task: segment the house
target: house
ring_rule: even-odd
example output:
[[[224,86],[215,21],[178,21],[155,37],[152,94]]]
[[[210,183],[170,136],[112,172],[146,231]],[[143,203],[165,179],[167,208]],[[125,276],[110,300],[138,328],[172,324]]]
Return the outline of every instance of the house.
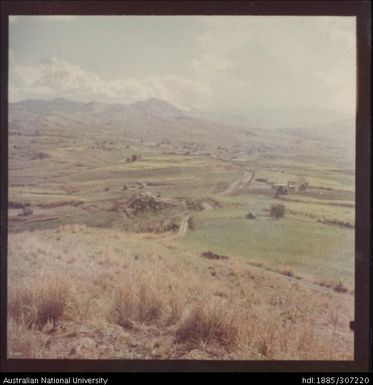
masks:
[[[267,178],[260,177],[256,177],[255,180],[255,181],[260,182],[267,183],[268,179],[267,181]]]
[[[256,214],[252,212],[249,212],[246,216],[247,219],[256,219]]]
[[[289,192],[293,191],[292,192],[296,191],[296,186],[297,186],[295,182],[296,181],[288,181],[287,184],[287,188]]]
[[[298,191],[306,191],[308,189],[309,185],[309,183],[307,182],[303,182],[305,183],[301,183],[298,188]]]
[[[287,194],[288,192],[288,186],[289,185],[285,184],[276,183],[272,185],[272,189],[275,190],[275,195],[277,196],[283,194]]]

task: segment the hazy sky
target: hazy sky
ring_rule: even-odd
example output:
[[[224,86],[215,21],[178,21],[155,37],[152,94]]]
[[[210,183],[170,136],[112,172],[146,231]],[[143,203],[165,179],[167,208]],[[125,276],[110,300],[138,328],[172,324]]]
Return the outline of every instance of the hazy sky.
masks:
[[[29,98],[51,99],[59,96],[82,101],[122,102],[128,103],[153,97],[162,98],[182,108],[237,111],[262,107],[274,108],[303,105],[318,106],[349,113],[355,111],[356,52],[355,17],[241,16],[11,16],[10,21],[10,43],[9,47],[10,75],[9,93],[11,102]]]

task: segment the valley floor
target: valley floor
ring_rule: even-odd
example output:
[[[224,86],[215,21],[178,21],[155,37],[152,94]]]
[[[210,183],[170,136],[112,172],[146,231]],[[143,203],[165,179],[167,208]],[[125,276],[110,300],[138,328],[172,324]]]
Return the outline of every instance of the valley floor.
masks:
[[[204,146],[196,133],[194,142],[168,144],[168,137],[159,136],[154,143],[100,131],[85,135],[73,128],[51,130],[49,126],[36,131],[11,131],[9,142],[8,279],[8,358],[114,359],[220,359],[243,360],[351,360],[353,356],[353,334],[348,323],[354,319],[354,302],[355,186],[354,165],[348,162],[334,140],[326,148],[323,141],[316,147],[313,140],[269,132],[241,136],[229,147],[220,135],[214,136],[209,131]],[[295,184],[298,188],[282,195],[276,194],[276,186]],[[285,213],[282,219],[274,219],[270,209],[283,204]]]

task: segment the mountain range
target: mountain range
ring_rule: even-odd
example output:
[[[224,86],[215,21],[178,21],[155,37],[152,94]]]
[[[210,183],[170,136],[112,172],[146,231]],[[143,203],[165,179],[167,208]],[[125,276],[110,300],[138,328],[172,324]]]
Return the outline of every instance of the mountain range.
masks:
[[[222,145],[228,148],[240,149],[244,152],[250,147],[282,145],[282,151],[295,141],[306,140],[311,143],[316,140],[330,143],[343,142],[346,148],[352,148],[355,134],[355,123],[353,118],[321,108],[309,107],[278,109],[264,108],[252,114],[251,120],[241,115],[230,115],[224,112],[217,113],[194,110],[183,110],[163,100],[154,98],[129,104],[92,102],[86,103],[61,98],[57,98],[49,101],[39,100],[25,100],[9,104],[9,131],[23,134],[39,132],[55,135],[95,137],[100,136],[138,140],[154,143],[175,143],[180,144],[194,142],[206,148],[215,148]]]

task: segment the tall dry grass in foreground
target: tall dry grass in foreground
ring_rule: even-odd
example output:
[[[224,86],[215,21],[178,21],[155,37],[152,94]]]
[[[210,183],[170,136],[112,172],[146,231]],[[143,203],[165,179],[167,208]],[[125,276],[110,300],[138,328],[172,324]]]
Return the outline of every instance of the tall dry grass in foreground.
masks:
[[[66,279],[62,279],[57,276],[47,276],[42,278],[38,281],[34,280],[23,286],[17,287],[12,290],[8,304],[8,315],[19,323],[24,323],[27,327],[41,329],[45,324],[50,323],[54,324],[60,320],[64,314],[71,297],[70,288]]]
[[[137,358],[232,359],[351,359],[353,347],[352,334],[347,327],[353,312],[352,295],[321,288],[316,289],[305,286],[299,280],[255,268],[238,259],[220,260],[208,260],[179,249],[169,238],[152,235],[127,234],[112,230],[100,230],[77,226],[66,226],[58,229],[11,235],[9,241],[8,356],[13,357],[42,358]],[[60,272],[69,279],[62,279]]]
[[[227,304],[217,303],[208,303],[202,300],[198,302],[195,306],[190,309],[189,313],[179,326],[176,333],[176,340],[179,342],[188,342],[198,344],[203,343],[215,345],[219,345],[229,351],[237,346],[239,334],[241,328],[240,323],[240,319],[235,312],[232,312],[227,309]]]

